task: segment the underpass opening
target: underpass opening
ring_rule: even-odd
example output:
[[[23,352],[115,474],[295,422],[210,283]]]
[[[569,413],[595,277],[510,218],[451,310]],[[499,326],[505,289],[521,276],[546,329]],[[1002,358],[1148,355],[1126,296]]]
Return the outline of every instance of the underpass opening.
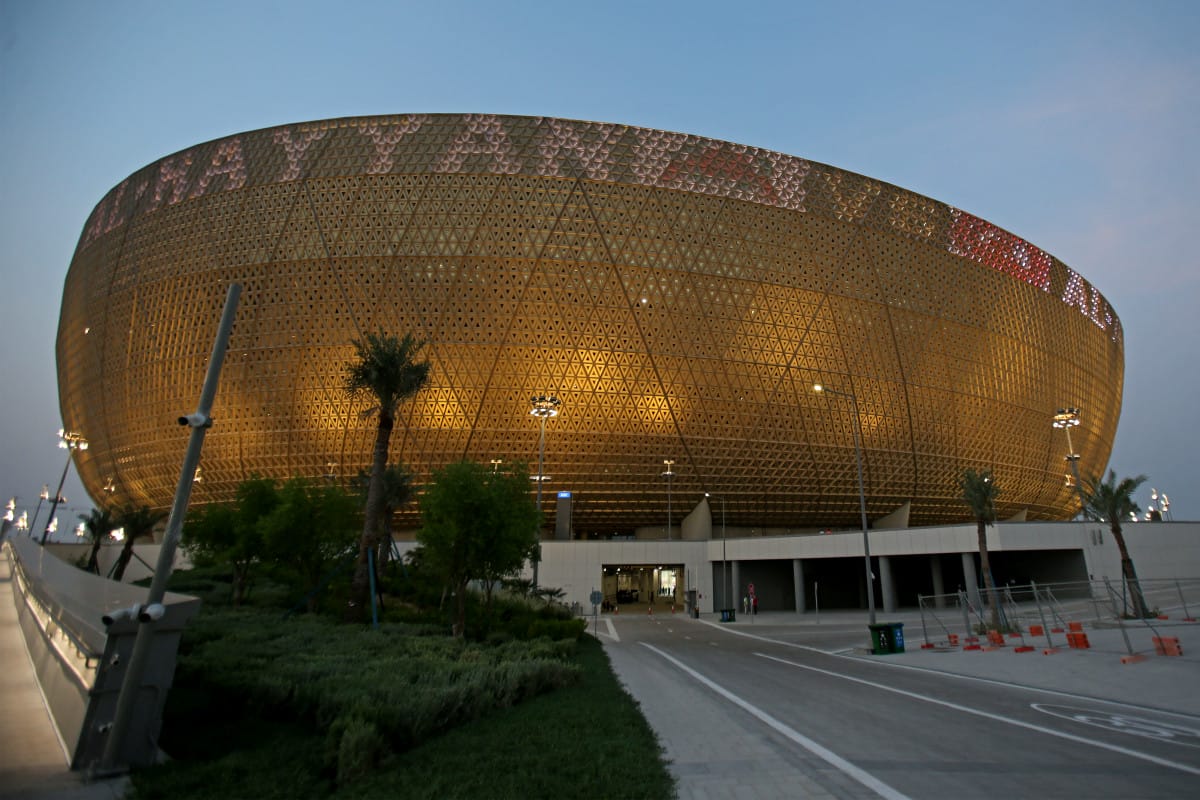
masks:
[[[601,590],[603,594],[602,611],[614,613],[632,613],[683,612],[688,590],[695,587],[689,586],[686,572],[683,564],[603,564]]]

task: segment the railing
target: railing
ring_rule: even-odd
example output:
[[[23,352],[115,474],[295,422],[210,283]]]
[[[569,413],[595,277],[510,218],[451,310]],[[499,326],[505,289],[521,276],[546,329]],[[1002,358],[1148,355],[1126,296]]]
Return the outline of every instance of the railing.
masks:
[[[124,669],[145,614],[140,606],[148,594],[144,588],[111,581],[69,565],[28,537],[8,537],[3,544],[13,569],[12,589],[18,620],[54,723],[69,754],[73,771],[93,768],[101,757],[123,679]],[[199,610],[199,599],[168,593],[155,625],[154,669],[148,671],[139,691],[139,719],[121,747],[128,765],[152,764],[158,756],[156,743],[166,691],[173,676],[179,639],[186,621]]]

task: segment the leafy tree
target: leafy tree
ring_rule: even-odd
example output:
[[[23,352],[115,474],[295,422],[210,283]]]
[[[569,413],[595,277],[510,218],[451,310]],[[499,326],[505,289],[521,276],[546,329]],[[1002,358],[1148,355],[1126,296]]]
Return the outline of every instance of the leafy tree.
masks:
[[[314,485],[300,478],[292,478],[279,490],[279,502],[271,513],[262,518],[259,527],[266,551],[274,562],[287,566],[298,576],[303,589],[309,593],[307,602],[309,611],[317,610],[317,590],[332,564],[352,552],[356,537],[357,502],[353,496],[336,487]]]
[[[1138,504],[1133,500],[1133,494],[1141,484],[1147,480],[1145,475],[1117,480],[1114,470],[1110,470],[1107,479],[1102,482],[1098,475],[1084,480],[1085,516],[1089,519],[1109,523],[1112,536],[1118,547],[1123,578],[1129,590],[1133,616],[1141,619],[1152,615],[1144,598],[1132,559],[1129,554],[1123,535],[1121,521],[1140,511]]]
[[[382,334],[366,334],[365,339],[352,341],[356,358],[346,366],[345,388],[352,397],[368,395],[377,402],[373,410],[379,417],[373,450],[369,484],[365,506],[363,526],[351,589],[351,603],[350,614],[359,617],[365,612],[369,591],[368,552],[378,544],[381,534],[380,522],[383,506],[385,472],[391,435],[395,422],[395,412],[401,402],[417,393],[427,382],[430,362],[415,360],[424,343],[416,340],[409,333],[402,339]]]
[[[423,562],[440,575],[455,592],[456,605],[453,634],[461,638],[465,629],[467,586],[473,580],[482,580],[490,603],[492,588],[497,580],[516,573],[537,543],[538,511],[529,491],[527,473],[523,470],[495,472],[473,462],[457,462],[435,473],[433,483],[426,491],[421,503],[422,527],[417,536]]]
[[[991,568],[986,538],[986,528],[995,522],[995,500],[1000,492],[989,470],[977,471],[969,467],[963,473],[958,483],[964,501],[976,521],[981,570],[983,574],[988,595],[991,628],[997,631],[1000,627],[999,608],[995,584]]]
[[[125,540],[113,576],[114,580],[121,581],[133,554],[133,545],[137,539],[152,536],[154,528],[168,515],[165,511],[153,510],[146,506],[137,507],[127,506],[117,514],[117,525],[124,529]]]
[[[91,547],[84,569],[99,575],[98,553],[105,539],[117,525],[112,511],[108,509],[93,508],[87,515],[79,515],[79,519],[83,522],[86,535]]]
[[[255,476],[237,486],[235,504],[208,506],[192,512],[189,516],[183,532],[183,547],[197,563],[229,564],[232,571],[232,603],[239,606],[250,589],[252,568],[263,557],[263,541],[258,526],[259,520],[268,515],[280,503],[274,480]]]

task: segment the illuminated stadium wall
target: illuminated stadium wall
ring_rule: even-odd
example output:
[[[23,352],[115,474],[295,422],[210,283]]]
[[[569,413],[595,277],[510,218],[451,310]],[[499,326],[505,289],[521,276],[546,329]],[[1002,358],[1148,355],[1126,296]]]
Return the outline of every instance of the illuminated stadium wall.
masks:
[[[1064,484],[1066,440],[1050,419],[1061,406],[1079,406],[1083,424],[1072,433],[1085,475],[1107,463],[1119,416],[1123,376],[1122,327],[1108,303],[1081,275],[1037,247],[964,211],[882,182],[796,157],[701,137],[613,124],[494,115],[401,115],[303,123],[230,136],[168,156],[134,173],[101,199],[85,226],[66,279],[57,348],[63,422],[91,442],[76,462],[90,494],[101,503],[169,507],[188,433],[174,419],[194,409],[228,282],[245,286],[192,502],[224,501],[249,474],[349,478],[368,463],[374,422],[341,388],[352,337],[378,330],[424,338],[434,366],[428,388],[401,409],[391,452],[424,482],[432,470],[454,460],[525,462],[536,472],[539,425],[529,413],[531,394],[553,393],[562,399],[562,414],[547,423],[545,509],[552,529],[556,490],[573,491],[577,535],[622,533],[666,522],[668,497],[662,461],[675,460],[671,490],[676,521],[707,492],[724,499],[728,525],[795,530],[858,525],[853,429],[862,430],[868,516],[875,520],[911,502],[911,525],[964,520],[954,481],[965,467],[991,467],[1001,488],[1000,516],[1068,517],[1075,497]],[[844,398],[810,391],[815,381],[857,396],[858,415]]]

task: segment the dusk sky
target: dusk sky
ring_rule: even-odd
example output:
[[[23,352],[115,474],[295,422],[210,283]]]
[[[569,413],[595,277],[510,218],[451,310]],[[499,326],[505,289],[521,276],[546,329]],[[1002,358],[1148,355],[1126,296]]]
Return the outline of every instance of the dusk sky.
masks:
[[[55,342],[64,278],[86,218],[107,191],[143,165],[199,142],[261,127],[351,115],[458,112],[556,116],[678,131],[776,150],[871,176],[950,204],[1005,228],[1061,259],[1103,292],[1121,318],[1126,336],[1124,402],[1111,467],[1120,475],[1149,476],[1137,499],[1144,509],[1153,487],[1170,494],[1174,519],[1200,518],[1196,340],[1200,327],[1200,291],[1193,235],[1200,227],[1200,46],[1200,2],[941,2],[813,4],[798,2],[324,2],[83,2],[0,0],[0,284],[5,292],[0,334],[0,496],[32,514],[43,483],[56,487],[66,459],[56,445],[60,419],[55,368]],[[71,469],[59,526],[69,529],[93,506]]]

